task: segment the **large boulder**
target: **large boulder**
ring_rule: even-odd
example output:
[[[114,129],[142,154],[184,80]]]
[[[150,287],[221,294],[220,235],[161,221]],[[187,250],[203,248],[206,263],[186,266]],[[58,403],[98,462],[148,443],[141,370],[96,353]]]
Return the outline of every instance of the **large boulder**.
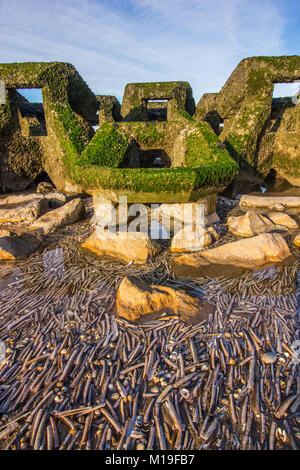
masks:
[[[0,222],[8,222],[12,223],[21,222],[31,222],[35,220],[47,211],[48,207],[48,201],[44,198],[40,198],[26,201],[21,203],[11,203],[0,205]]]
[[[201,273],[205,267],[215,265],[217,266],[222,265],[250,269],[265,267],[268,265],[283,261],[292,255],[287,244],[283,237],[277,233],[272,234],[263,234],[250,238],[236,241],[206,251],[190,254],[181,255],[173,260],[173,266],[175,273],[188,276],[195,275]]]
[[[178,315],[183,321],[200,322],[208,318],[208,315],[214,311],[212,305],[202,302],[198,299],[192,297],[182,290],[175,290],[169,287],[157,285],[148,285],[139,279],[132,277],[125,277],[121,283],[117,292],[116,307],[116,314],[131,321],[136,321],[146,317],[147,319],[159,316],[163,314],[167,314]]]
[[[41,240],[32,234],[28,233],[24,233],[19,236],[18,235],[6,236],[0,238],[0,260],[12,260],[27,257],[33,253],[39,248],[41,244]]]
[[[62,206],[49,212],[45,214],[37,220],[30,226],[31,230],[35,230],[45,234],[52,233],[61,228],[67,225],[74,223],[83,218],[85,211],[84,201],[80,198],[76,198]]]
[[[108,230],[97,229],[81,246],[81,250],[86,253],[96,258],[100,259],[104,257],[109,257],[114,258],[122,262],[127,263],[131,261],[136,264],[142,264],[146,263],[148,258],[151,258],[158,254],[161,249],[157,242],[150,239],[147,233],[141,232],[118,232],[114,233]]]

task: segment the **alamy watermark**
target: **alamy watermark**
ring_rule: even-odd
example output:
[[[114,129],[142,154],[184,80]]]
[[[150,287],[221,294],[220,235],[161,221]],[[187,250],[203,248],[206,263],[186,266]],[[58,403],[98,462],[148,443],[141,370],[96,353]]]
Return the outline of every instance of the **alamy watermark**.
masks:
[[[0,81],[0,105],[6,103],[6,91],[5,84],[1,79]]]
[[[176,240],[200,244],[204,242],[205,230],[205,203],[161,204],[153,204],[149,205],[141,204],[127,204],[127,196],[120,196],[118,204],[114,204],[108,201],[104,202],[100,198],[98,202],[96,197],[94,197],[94,215],[93,222],[95,223],[98,237],[126,238],[134,233],[139,233],[138,238],[149,236],[152,239],[169,239],[176,234]]]

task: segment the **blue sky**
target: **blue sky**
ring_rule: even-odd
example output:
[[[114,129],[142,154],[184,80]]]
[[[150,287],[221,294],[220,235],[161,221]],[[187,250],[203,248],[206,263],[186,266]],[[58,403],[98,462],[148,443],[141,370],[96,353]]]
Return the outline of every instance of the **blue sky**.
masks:
[[[185,80],[191,84],[196,102],[200,99],[203,93],[219,91],[232,71],[242,58],[257,55],[292,55],[300,53],[300,2],[288,0],[50,0],[0,0],[0,62],[41,61],[65,61],[73,64],[95,93],[115,95],[121,102],[125,85],[130,82]],[[279,96],[294,94],[296,85],[275,92]]]

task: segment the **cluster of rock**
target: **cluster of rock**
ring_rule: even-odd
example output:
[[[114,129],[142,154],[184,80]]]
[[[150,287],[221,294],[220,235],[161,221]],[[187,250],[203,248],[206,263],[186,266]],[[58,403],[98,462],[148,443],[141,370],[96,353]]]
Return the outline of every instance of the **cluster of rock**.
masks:
[[[0,197],[0,223],[2,227],[9,227],[0,229],[0,259],[16,259],[28,256],[38,249],[42,243],[42,235],[50,234],[63,227],[83,218],[85,209],[83,200],[80,198],[73,199],[68,202],[67,197],[64,193],[55,191],[53,187],[46,189],[45,184],[38,187],[36,192],[30,192],[8,195]]]

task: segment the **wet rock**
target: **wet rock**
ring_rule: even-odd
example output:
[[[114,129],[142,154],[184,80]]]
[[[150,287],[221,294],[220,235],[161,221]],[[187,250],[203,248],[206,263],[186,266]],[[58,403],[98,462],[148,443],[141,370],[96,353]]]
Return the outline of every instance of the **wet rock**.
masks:
[[[55,190],[54,186],[50,183],[46,182],[42,182],[40,183],[39,183],[36,189],[36,192],[44,194],[45,193],[54,192]]]
[[[163,313],[176,314],[186,321],[201,321],[208,318],[209,313],[212,313],[214,309],[210,304],[202,302],[198,299],[192,297],[182,290],[175,290],[169,287],[157,285],[148,285],[139,279],[130,276],[124,278],[120,285],[117,293],[116,306],[116,311],[117,315],[125,318],[131,321],[136,321],[146,316],[149,318],[158,317]]]
[[[18,222],[31,222],[35,220],[47,211],[48,207],[48,201],[44,197],[39,199],[29,200],[20,204],[16,203],[3,205],[0,206],[0,222],[9,222],[13,223]]]
[[[227,222],[228,228],[230,232],[237,236],[244,237],[250,237],[271,231],[274,227],[273,223],[265,217],[257,214],[253,211],[248,211],[244,216],[234,217],[229,217]]]
[[[276,354],[272,352],[266,352],[262,354],[261,358],[262,362],[266,363],[267,364],[271,364],[275,362],[277,358]]]
[[[17,259],[29,256],[37,250],[41,245],[41,240],[32,234],[28,233],[24,233],[19,236],[15,235],[8,237],[4,237],[0,238],[0,260],[10,260]]]
[[[287,214],[280,212],[272,212],[267,214],[268,218],[275,224],[276,224],[287,227],[288,229],[293,230],[298,229],[299,227],[296,221]]]
[[[179,253],[182,252],[189,252],[200,251],[212,244],[212,237],[208,230],[203,227],[202,229],[194,230],[192,225],[188,225],[183,228],[177,232],[173,238],[171,244],[170,251]]]
[[[42,233],[46,234],[55,232],[58,229],[70,224],[74,223],[83,218],[85,210],[84,203],[82,199],[76,198],[61,207],[48,212],[41,217],[37,220],[30,226],[31,230],[36,230]]]
[[[81,246],[81,250],[97,258],[102,258],[106,256],[114,258],[125,263],[129,263],[131,261],[136,264],[142,264],[146,263],[148,258],[154,257],[161,249],[157,242],[150,240],[148,234],[141,232],[118,232],[114,233],[108,230],[97,229]]]
[[[263,234],[250,238],[240,240],[210,249],[206,251],[190,254],[181,255],[173,260],[173,265],[175,272],[185,276],[192,275],[196,275],[202,271],[205,267],[213,265],[223,265],[251,269],[264,266],[273,263],[281,262],[292,255],[285,240],[279,233],[272,234]]]

